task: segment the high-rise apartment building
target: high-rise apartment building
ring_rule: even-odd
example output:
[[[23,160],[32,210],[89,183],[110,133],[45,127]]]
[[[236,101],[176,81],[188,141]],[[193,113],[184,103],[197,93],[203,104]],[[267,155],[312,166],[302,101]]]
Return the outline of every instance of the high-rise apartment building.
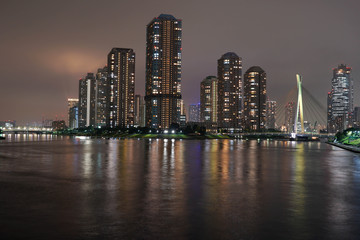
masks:
[[[218,61],[218,122],[220,127],[223,128],[236,130],[241,128],[242,102],[242,59],[236,54],[232,52],[228,52],[223,55]]]
[[[95,77],[93,73],[88,73],[87,76],[79,80],[79,98],[78,121],[78,127],[82,128],[83,127],[91,126],[95,126],[96,112],[95,113],[96,97],[96,81]]]
[[[189,122],[200,122],[200,104],[190,104],[189,107]]]
[[[332,91],[328,92],[327,99],[327,129],[328,133],[333,133],[335,128],[334,123],[334,121],[332,119],[332,92],[330,92]]]
[[[69,128],[78,128],[78,109],[79,99],[68,98],[68,124]]]
[[[200,87],[200,121],[202,122],[206,122],[217,123],[218,117],[218,79],[214,76],[208,76],[201,82]]]
[[[108,78],[109,76],[108,85],[109,92],[108,99],[108,114],[107,125],[112,128],[119,127],[128,127],[134,125],[134,103],[135,81],[135,54],[132,49],[122,48],[113,48],[108,55]]]
[[[184,101],[182,98],[180,101],[180,115],[185,116],[187,117],[187,113]]]
[[[266,74],[264,70],[258,66],[253,66],[247,70],[244,76],[244,117],[245,129],[255,131],[259,131],[265,128],[266,120]]]
[[[294,129],[295,117],[296,105],[295,107],[294,102],[288,102],[285,107],[285,122],[284,124],[286,128],[287,132],[292,132]]]
[[[69,128],[74,129],[74,128],[78,128],[79,127],[78,122],[79,122],[78,119],[79,113],[78,108],[79,110],[78,106],[75,106],[69,109]]]
[[[352,126],[352,119],[351,119],[353,111],[353,81],[351,77],[351,68],[343,64],[333,69],[332,88],[331,92],[327,96],[332,98],[327,100],[331,103],[328,104],[328,113],[331,113],[331,116],[328,116],[328,131],[333,132],[341,131],[351,126]],[[329,109],[330,106],[331,112]]]
[[[144,127],[145,125],[145,104],[144,97],[140,95],[135,95],[134,115],[134,125],[137,126]]]
[[[96,127],[104,127],[106,126],[107,118],[107,113],[108,111],[107,104],[108,98],[107,100],[108,94],[108,76],[107,71],[108,69],[106,65],[104,68],[99,68],[96,75],[96,103],[95,107],[96,107],[95,113],[96,111],[96,119],[95,123]]]
[[[360,127],[360,107],[354,107],[354,126],[356,127]]]
[[[170,127],[171,123],[180,123],[181,77],[181,53],[182,21],[171,15],[161,14],[150,22],[147,26],[146,65],[146,126],[153,128],[160,128],[164,129]]]
[[[187,113],[184,101],[182,98],[180,101],[180,123],[179,123],[181,128],[185,128],[186,127],[187,119]]]
[[[269,129],[275,129],[276,127],[276,109],[277,103],[276,101],[272,101],[268,100],[266,103],[266,128]]]

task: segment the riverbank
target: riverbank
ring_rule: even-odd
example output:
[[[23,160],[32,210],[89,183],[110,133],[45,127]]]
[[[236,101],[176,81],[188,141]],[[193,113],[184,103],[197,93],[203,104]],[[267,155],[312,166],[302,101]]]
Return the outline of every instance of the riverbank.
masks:
[[[329,144],[343,149],[358,153],[360,153],[360,147],[355,146],[351,145],[347,145],[339,143],[330,142],[326,142]]]

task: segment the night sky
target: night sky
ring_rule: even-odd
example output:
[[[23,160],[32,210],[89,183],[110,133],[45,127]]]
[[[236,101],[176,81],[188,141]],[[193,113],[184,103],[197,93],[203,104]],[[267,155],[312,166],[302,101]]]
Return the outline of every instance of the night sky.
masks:
[[[217,74],[217,60],[226,52],[233,51],[243,58],[243,73],[253,65],[261,66],[267,73],[268,95],[270,99],[280,101],[296,83],[295,73],[303,74],[304,85],[325,106],[327,94],[331,87],[332,69],[342,62],[353,68],[353,77],[355,85],[355,106],[360,105],[359,97],[360,57],[360,0],[304,0],[292,1],[286,0],[208,1],[135,1],[93,1],[89,0],[77,1],[22,1],[2,0],[0,7],[0,63],[1,83],[0,120],[13,119],[20,123],[41,121],[42,117],[50,119],[67,119],[67,98],[72,97],[78,98],[78,80],[88,72],[94,72],[105,65],[108,52],[114,47],[133,48],[136,53],[136,93],[144,96],[145,80],[145,63],[146,25],[155,17],[162,13],[171,14],[183,20],[182,55],[182,94],[186,104],[199,103],[199,82],[207,76]]]

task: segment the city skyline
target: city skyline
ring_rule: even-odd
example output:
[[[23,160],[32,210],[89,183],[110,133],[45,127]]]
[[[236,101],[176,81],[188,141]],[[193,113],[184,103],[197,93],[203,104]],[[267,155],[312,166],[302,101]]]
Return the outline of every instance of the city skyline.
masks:
[[[315,1],[261,0],[154,0],[150,1],[130,0],[44,0],[20,1],[3,0],[0,9],[0,97],[0,153],[1,239],[157,239],[360,239],[360,74],[360,0],[319,0]]]
[[[183,36],[182,83],[182,94],[186,105],[199,102],[199,93],[200,83],[207,75],[216,75],[216,61],[224,53],[230,51],[236,52],[243,60],[244,70],[255,64],[261,66],[267,72],[268,86],[268,96],[273,100],[280,101],[280,93],[289,91],[295,84],[295,74],[300,73],[304,78],[304,83],[323,105],[326,106],[326,94],[331,86],[332,68],[342,63],[349,65],[353,70],[354,88],[356,93],[359,88],[357,80],[359,65],[357,43],[360,37],[360,33],[356,26],[358,17],[354,11],[359,4],[354,1],[347,1],[348,10],[346,14],[338,11],[338,5],[333,1],[314,3],[310,9],[303,3],[285,3],[281,6],[272,7],[264,1],[249,3],[226,2],[242,8],[241,14],[237,15],[235,10],[226,8],[217,3],[209,2],[206,15],[200,12],[200,16],[206,16],[211,12],[216,16],[221,13],[222,17],[215,20],[209,17],[199,18],[201,4],[184,2],[179,6],[160,1],[163,7],[159,10],[145,2],[130,19],[135,20],[123,22],[121,16],[113,17],[112,25],[119,26],[119,33],[115,34],[106,26],[101,23],[112,17],[106,16],[94,20],[82,15],[76,17],[74,10],[91,11],[100,10],[112,11],[111,7],[91,2],[85,4],[73,3],[73,10],[68,10],[69,3],[56,3],[52,5],[45,2],[37,9],[25,2],[20,6],[15,3],[5,2],[2,25],[5,30],[1,46],[2,53],[0,70],[5,74],[2,83],[2,95],[8,101],[1,103],[0,120],[13,119],[20,123],[24,121],[40,121],[42,116],[54,119],[57,113],[59,119],[66,119],[67,107],[66,98],[77,97],[78,79],[88,72],[94,72],[106,64],[106,54],[112,47],[131,48],[137,53],[136,72],[136,94],[144,95],[145,81],[145,26],[153,17],[163,13],[171,14],[183,20],[184,30]],[[261,17],[250,22],[245,21],[249,15],[245,9],[255,9],[261,13]],[[320,22],[316,18],[321,9],[324,21]],[[359,106],[359,96],[355,94],[354,106]],[[342,18],[341,22],[331,18],[336,14]],[[121,30],[128,31],[126,35],[119,35]],[[125,1],[124,4],[134,8],[133,4]],[[252,37],[243,36],[243,32],[248,32]],[[18,55],[22,56],[23,61],[16,61]],[[57,14],[49,15],[51,10],[56,10]],[[257,33],[260,28],[263,39]],[[337,29],[337,34],[333,36],[333,29]],[[277,17],[282,10],[286,11]],[[77,36],[83,36],[80,41]],[[222,14],[226,10],[228,14]]]

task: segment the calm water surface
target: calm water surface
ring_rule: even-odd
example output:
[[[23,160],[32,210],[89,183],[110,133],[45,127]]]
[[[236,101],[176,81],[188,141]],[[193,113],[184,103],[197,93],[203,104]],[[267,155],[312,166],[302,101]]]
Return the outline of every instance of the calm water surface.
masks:
[[[219,140],[145,140],[129,139],[121,140],[87,139],[30,135],[8,135],[7,140],[0,142],[0,238],[47,239],[360,239],[360,155],[322,143],[308,142]]]

